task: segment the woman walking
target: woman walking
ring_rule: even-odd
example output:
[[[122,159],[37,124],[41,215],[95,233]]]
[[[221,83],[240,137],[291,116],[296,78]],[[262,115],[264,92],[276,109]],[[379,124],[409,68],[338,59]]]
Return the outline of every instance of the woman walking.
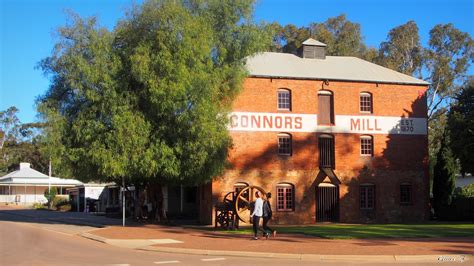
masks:
[[[271,197],[271,193],[267,193],[266,195],[266,199],[263,204],[263,230],[265,231],[264,235],[268,240],[268,238],[270,235],[270,233],[274,235],[272,236],[275,237],[276,235],[276,230],[274,230],[269,227],[268,226],[268,222],[271,220],[272,216],[272,211],[270,201]]]

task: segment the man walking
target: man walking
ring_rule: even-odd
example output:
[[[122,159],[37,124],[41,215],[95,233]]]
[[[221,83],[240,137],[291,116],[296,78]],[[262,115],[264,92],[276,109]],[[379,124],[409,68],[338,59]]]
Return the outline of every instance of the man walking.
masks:
[[[268,228],[268,222],[271,220],[272,216],[272,211],[270,201],[271,197],[271,193],[267,193],[266,195],[266,199],[263,204],[263,230],[265,231],[264,236],[268,239],[269,236],[271,232],[272,233],[274,238],[276,235],[276,230],[272,230],[269,226]]]
[[[254,209],[251,215],[251,218],[253,223],[253,227],[254,235],[253,240],[258,240],[258,230],[263,231],[259,226],[260,218],[262,217],[263,213],[263,200],[261,199],[260,192],[256,190],[255,195],[256,199]]]

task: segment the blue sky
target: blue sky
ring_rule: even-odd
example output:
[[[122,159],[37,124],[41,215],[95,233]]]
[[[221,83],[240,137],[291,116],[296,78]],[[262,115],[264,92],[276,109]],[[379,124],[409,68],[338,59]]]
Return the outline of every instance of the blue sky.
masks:
[[[34,69],[38,62],[50,54],[56,40],[54,30],[67,22],[67,16],[65,10],[70,9],[83,16],[98,15],[101,24],[112,29],[119,18],[123,17],[125,11],[132,3],[138,1],[124,0],[1,0],[0,5],[0,110],[4,110],[13,105],[20,109],[19,117],[22,122],[33,122],[36,118],[35,99],[47,90],[49,82],[39,69]],[[361,24],[362,32],[367,45],[377,47],[384,41],[389,30],[410,20],[414,20],[418,24],[423,45],[427,44],[429,31],[435,24],[446,23],[452,23],[461,30],[469,33],[474,37],[474,0],[359,0],[258,0],[255,13],[255,19],[270,22],[276,21],[283,25],[291,23],[299,26],[307,25],[311,22],[322,22],[329,18],[343,13],[347,15],[348,19]],[[473,73],[472,66],[469,72]]]

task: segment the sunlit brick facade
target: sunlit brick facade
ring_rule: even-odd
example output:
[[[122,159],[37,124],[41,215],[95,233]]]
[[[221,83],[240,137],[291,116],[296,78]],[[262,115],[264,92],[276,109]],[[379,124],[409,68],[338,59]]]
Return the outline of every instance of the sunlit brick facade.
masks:
[[[229,128],[234,143],[229,156],[230,168],[220,177],[210,184],[201,188],[200,219],[203,223],[212,223],[214,206],[229,192],[234,191],[236,185],[241,184],[258,186],[273,194],[274,223],[283,224],[307,224],[325,221],[354,223],[377,222],[413,222],[427,219],[429,212],[429,185],[428,172],[426,83],[355,58],[342,58],[361,65],[360,70],[366,75],[359,74],[359,68],[352,71],[344,70],[336,57],[306,57],[304,53],[301,57],[289,58],[303,64],[328,64],[329,72],[306,77],[284,76],[268,61],[269,74],[261,74],[260,70],[265,71],[265,64],[261,64],[259,69],[251,69],[249,77],[245,80],[242,91],[233,104]],[[295,66],[282,59],[282,71]],[[375,69],[372,76],[365,68]],[[269,60],[277,53],[267,53]],[[297,69],[290,70],[294,73],[299,73]]]

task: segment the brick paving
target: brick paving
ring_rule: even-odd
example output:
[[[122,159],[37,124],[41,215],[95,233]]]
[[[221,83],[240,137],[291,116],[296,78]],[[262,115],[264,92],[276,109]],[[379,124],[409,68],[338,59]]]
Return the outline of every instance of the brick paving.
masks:
[[[158,244],[153,246],[195,249],[243,251],[300,254],[345,255],[428,255],[451,254],[474,254],[474,238],[444,238],[404,239],[360,239],[340,240],[326,239],[301,235],[279,234],[276,238],[252,240],[250,235],[230,234],[217,231],[201,230],[179,227],[170,227],[155,225],[142,225],[144,226],[124,227],[113,226],[88,232],[107,239],[175,239],[184,243],[164,244]]]

